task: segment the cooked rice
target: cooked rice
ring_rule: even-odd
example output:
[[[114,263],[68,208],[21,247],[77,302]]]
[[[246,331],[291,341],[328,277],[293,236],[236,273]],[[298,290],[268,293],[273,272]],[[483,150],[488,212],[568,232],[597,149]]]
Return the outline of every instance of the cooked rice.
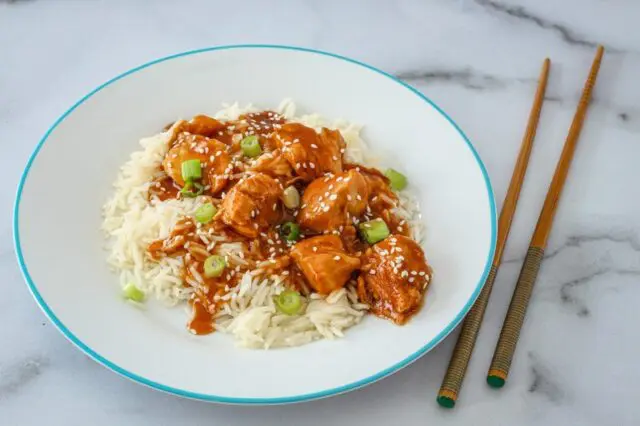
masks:
[[[157,176],[159,168],[168,149],[169,131],[141,140],[142,150],[134,152],[122,167],[114,184],[114,195],[103,207],[104,220],[102,227],[109,241],[108,264],[118,273],[121,287],[132,281],[147,294],[164,303],[172,305],[188,300],[194,289],[182,286],[181,272],[183,263],[181,258],[163,257],[159,262],[149,259],[146,250],[151,242],[168,237],[172,227],[180,217],[193,215],[200,204],[200,198],[149,202],[147,198],[149,183]],[[331,339],[343,336],[345,330],[358,323],[368,308],[366,304],[359,303],[354,288],[349,286],[324,297],[318,294],[310,294],[306,301],[306,309],[301,315],[289,316],[277,313],[272,297],[284,290],[284,276],[265,277],[261,264],[256,269],[246,272],[238,285],[222,297],[223,302],[216,320],[216,329],[233,335],[239,345],[251,348],[270,348],[301,345],[323,338]],[[288,119],[299,122],[317,130],[323,127],[340,130],[346,142],[345,158],[349,161],[372,165],[376,163],[368,154],[367,148],[359,135],[361,127],[342,120],[330,122],[316,114],[296,116],[296,105],[290,100],[284,100],[277,110]],[[224,237],[198,232],[201,242],[210,250],[219,244],[219,252],[227,257],[230,264],[246,266],[243,243],[228,243]],[[402,192],[394,213],[406,220],[412,230],[414,239],[420,242],[423,237],[418,205],[414,197]],[[225,120],[236,119],[241,114],[257,110],[250,105],[241,108],[236,102],[215,113],[214,118]]]

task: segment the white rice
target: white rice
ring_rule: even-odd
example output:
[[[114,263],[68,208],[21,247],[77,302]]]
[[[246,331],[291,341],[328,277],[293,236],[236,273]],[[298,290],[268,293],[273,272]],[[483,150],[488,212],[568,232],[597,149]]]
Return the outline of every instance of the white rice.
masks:
[[[121,286],[133,282],[147,294],[164,303],[172,305],[188,300],[193,290],[182,285],[181,274],[182,258],[164,257],[158,262],[149,258],[145,250],[152,241],[167,238],[172,227],[182,215],[193,215],[200,203],[200,198],[149,202],[147,198],[149,183],[155,178],[168,147],[171,130],[140,140],[142,150],[134,152],[122,167],[114,184],[114,195],[103,207],[104,220],[102,227],[108,239],[108,264],[118,273]],[[239,345],[251,348],[270,348],[302,345],[321,338],[331,339],[343,336],[345,330],[359,322],[368,308],[365,304],[359,303],[354,289],[350,287],[336,291],[325,298],[317,294],[310,295],[303,313],[296,316],[281,315],[276,310],[272,298],[285,289],[282,276],[264,277],[261,269],[244,273],[241,283],[226,294],[216,322],[217,330],[233,335]],[[345,155],[348,161],[371,165],[373,160],[359,134],[362,127],[342,120],[330,122],[315,114],[296,117],[296,105],[290,100],[284,100],[277,110],[288,119],[302,123],[317,130],[323,127],[340,130],[347,145]],[[422,228],[417,201],[407,193],[401,193],[395,213],[407,221],[417,242],[422,240]],[[223,236],[198,234],[209,250],[219,244],[218,250],[229,258],[230,263],[245,266],[243,243],[228,243]],[[237,119],[240,114],[257,110],[250,105],[242,107],[235,103],[214,114],[215,118],[226,120]]]
[[[234,336],[239,346],[251,348],[271,348],[302,345],[323,338],[332,339],[343,336],[346,329],[360,322],[369,306],[350,302],[357,299],[354,288],[336,290],[325,298],[314,293],[305,303],[305,310],[299,315],[291,316],[278,313],[272,298],[285,290],[281,277],[259,278],[246,273],[239,284],[224,296],[228,301],[219,313],[216,322],[216,329]],[[351,299],[347,296],[347,292],[353,292]]]

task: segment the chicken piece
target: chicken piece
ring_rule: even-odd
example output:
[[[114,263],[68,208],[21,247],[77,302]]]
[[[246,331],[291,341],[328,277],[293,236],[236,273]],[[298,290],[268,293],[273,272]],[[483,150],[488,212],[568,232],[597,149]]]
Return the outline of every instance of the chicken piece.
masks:
[[[226,129],[226,124],[205,115],[196,115],[190,121],[181,120],[170,125],[166,129],[172,132],[169,144],[170,147],[174,145],[181,133],[186,132],[207,137],[214,137]]]
[[[339,173],[331,177],[324,177],[314,180],[305,190],[302,197],[302,205],[297,218],[298,222],[303,228],[318,232],[330,231],[351,223],[351,218],[361,216],[366,209],[369,197],[371,193],[366,179],[361,173],[355,170]]]
[[[166,173],[180,186],[184,186],[185,183],[182,177],[182,172],[181,168],[182,162],[189,160],[196,159],[200,160],[202,166],[203,176],[202,181],[204,185],[210,185],[210,193],[215,194],[224,188],[228,180],[228,177],[232,170],[231,160],[227,150],[227,146],[217,140],[208,138],[200,135],[194,135],[187,133],[181,133],[173,146],[167,153],[163,161],[163,167]]]
[[[291,179],[292,175],[292,169],[289,163],[279,150],[275,150],[275,151],[261,155],[250,169],[251,171],[263,173],[277,178],[280,177]]]
[[[221,204],[221,208],[216,217],[242,235],[251,238],[257,237],[261,231],[280,220],[282,212],[280,202],[283,192],[282,185],[277,181],[264,173],[257,173],[241,180],[229,191]]]
[[[335,174],[342,171],[342,153],[345,147],[345,143],[339,131],[323,128],[319,134],[313,129],[298,123],[288,123],[283,125],[277,130],[275,138],[284,156],[299,177],[308,182],[327,173]]]
[[[397,196],[391,188],[389,179],[378,169],[366,167],[354,164],[345,164],[344,166],[345,170],[356,170],[364,176],[369,186],[372,197],[369,204],[371,208],[377,211],[396,207],[398,198]]]
[[[226,128],[226,124],[205,115],[197,115],[192,118],[187,124],[185,130],[190,133],[207,137],[211,138],[216,136],[218,132],[222,131]]]
[[[361,301],[370,305],[371,312],[381,317],[390,319],[398,325],[404,324],[418,311],[422,304],[423,297],[431,276],[430,268],[427,264],[423,251],[419,245],[411,239],[400,235],[391,235],[368,250],[363,259],[362,273],[358,279],[358,295]]]
[[[306,239],[294,245],[290,254],[312,288],[319,293],[328,294],[343,287],[350,277],[353,271],[360,267],[360,260],[347,254],[339,237],[334,235],[323,235]]]

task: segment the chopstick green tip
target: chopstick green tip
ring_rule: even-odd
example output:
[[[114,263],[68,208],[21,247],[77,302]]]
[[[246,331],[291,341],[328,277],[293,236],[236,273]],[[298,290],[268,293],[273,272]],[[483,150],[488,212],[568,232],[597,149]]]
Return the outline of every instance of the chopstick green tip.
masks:
[[[445,408],[452,408],[455,406],[455,402],[456,401],[451,398],[443,396],[437,396],[437,401],[439,405]]]
[[[488,375],[487,378],[487,382],[491,387],[496,388],[501,388],[503,387],[505,383],[505,379],[502,378],[494,375]]]

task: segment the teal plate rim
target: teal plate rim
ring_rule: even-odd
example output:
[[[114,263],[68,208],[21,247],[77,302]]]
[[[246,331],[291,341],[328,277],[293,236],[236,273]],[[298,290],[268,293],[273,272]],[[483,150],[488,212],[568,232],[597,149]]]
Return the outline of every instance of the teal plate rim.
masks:
[[[96,362],[129,379],[158,390],[183,397],[211,402],[246,405],[266,405],[292,403],[313,400],[348,392],[363,387],[390,375],[410,364],[435,347],[461,322],[473,305],[479,295],[490,269],[495,250],[497,232],[496,227],[497,216],[492,186],[486,169],[472,143],[455,122],[437,105],[418,90],[388,73],[365,63],[340,55],[310,48],[284,45],[256,44],[243,44],[209,47],[192,50],[167,56],[151,61],[122,73],[96,88],[78,101],[55,121],[42,138],[29,158],[18,185],[13,213],[13,237],[16,254],[22,274],[35,300],[48,318],[64,336]],[[272,398],[238,398],[191,392],[186,390],[167,386],[131,372],[106,359],[86,345],[63,324],[43,299],[29,273],[21,249],[19,229],[19,209],[24,184],[34,160],[51,133],[64,119],[89,98],[107,86],[129,75],[158,63],[182,57],[207,52],[243,48],[257,49],[277,49],[298,51],[327,56],[355,64],[389,78],[412,92],[433,107],[456,129],[471,151],[483,175],[489,199],[491,218],[491,248],[486,261],[484,270],[470,299],[454,319],[439,334],[420,349],[403,360],[369,377],[337,387],[300,395]]]

